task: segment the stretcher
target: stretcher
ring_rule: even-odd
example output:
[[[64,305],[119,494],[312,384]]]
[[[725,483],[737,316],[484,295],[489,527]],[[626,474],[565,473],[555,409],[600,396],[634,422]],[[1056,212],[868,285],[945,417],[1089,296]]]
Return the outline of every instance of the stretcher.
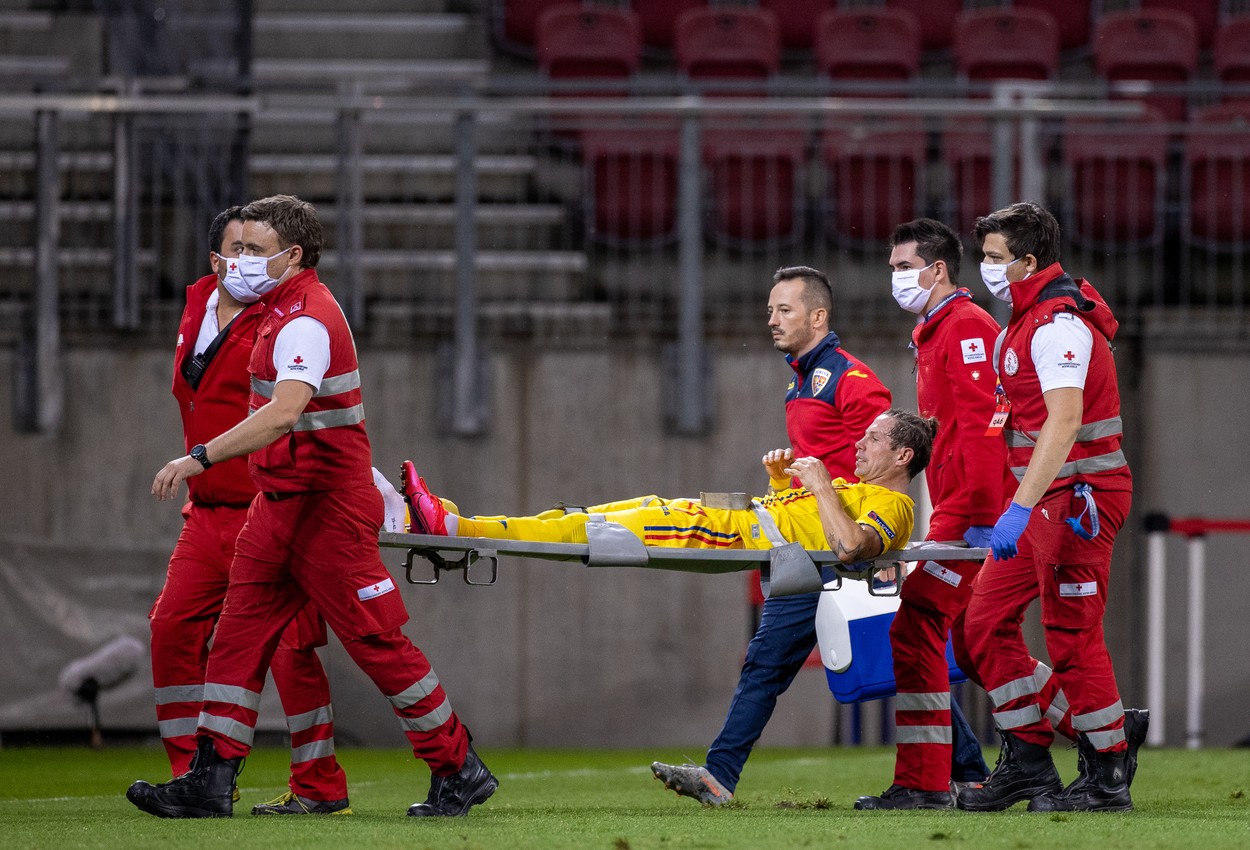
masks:
[[[647,547],[625,527],[593,518],[586,524],[588,543],[560,543],[386,532],[379,534],[381,547],[405,550],[405,578],[409,584],[436,584],[444,573],[462,571],[466,585],[492,585],[497,582],[499,557],[507,556],[575,563],[591,568],[629,567],[709,574],[720,574],[759,569],[766,596],[784,596],[822,591],[816,614],[817,643],[832,693],[841,702],[860,702],[894,695],[894,679],[887,631],[899,606],[904,570],[896,570],[897,580],[884,581],[880,574],[900,562],[984,560],[989,550],[924,541],[853,564],[843,564],[832,550],[806,550],[794,542],[761,550],[724,550]],[[947,646],[952,683],[965,680]],[[433,567],[429,577],[418,577],[419,558]]]

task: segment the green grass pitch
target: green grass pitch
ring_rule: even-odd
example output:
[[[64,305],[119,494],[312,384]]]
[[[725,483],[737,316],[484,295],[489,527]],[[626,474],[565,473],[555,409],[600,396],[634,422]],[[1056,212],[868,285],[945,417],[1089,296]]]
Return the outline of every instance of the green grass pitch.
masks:
[[[851,806],[857,794],[881,792],[890,782],[893,748],[760,750],[751,758],[733,805],[709,810],[663,789],[646,768],[651,760],[682,761],[683,753],[672,751],[575,751],[483,750],[482,755],[502,782],[493,798],[463,818],[432,821],[405,818],[406,806],[424,797],[429,775],[404,750],[342,750],[339,755],[349,777],[353,816],[251,817],[250,806],[274,796],[285,788],[287,749],[263,748],[252,753],[239,780],[241,800],[232,819],[163,820],[140,813],[124,799],[124,790],[136,777],[163,782],[167,768],[161,750],[140,747],[72,748],[17,747],[0,750],[0,848],[220,848],[428,848],[434,849],[599,848],[606,850],[676,850],[680,848],[908,848],[941,847],[1058,850],[1149,848],[1250,849],[1250,753],[1245,750],[1144,750],[1133,790],[1136,811],[1122,814],[1029,815],[1021,804],[1005,813],[917,812],[855,812]],[[1075,775],[1075,752],[1063,749],[1056,760],[1065,779]]]

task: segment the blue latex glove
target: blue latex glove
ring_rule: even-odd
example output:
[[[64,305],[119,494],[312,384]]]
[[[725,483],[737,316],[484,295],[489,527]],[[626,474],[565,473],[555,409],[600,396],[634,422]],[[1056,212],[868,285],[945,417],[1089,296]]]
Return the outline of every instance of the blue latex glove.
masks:
[[[995,560],[1004,560],[1014,557],[1017,552],[1017,542],[1027,526],[1031,513],[1031,509],[1021,506],[1013,501],[994,526],[990,538],[990,546]]]
[[[989,548],[991,541],[991,534],[994,526],[982,525],[976,525],[968,528],[963,537],[964,542],[971,548]]]

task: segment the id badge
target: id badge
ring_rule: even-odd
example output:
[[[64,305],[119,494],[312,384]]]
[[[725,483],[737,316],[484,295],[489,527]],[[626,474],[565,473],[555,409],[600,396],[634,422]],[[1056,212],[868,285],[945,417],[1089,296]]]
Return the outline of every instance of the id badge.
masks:
[[[1011,402],[1002,391],[1000,384],[996,397],[995,410],[984,436],[996,437],[1001,435],[1008,418],[1011,407]]]

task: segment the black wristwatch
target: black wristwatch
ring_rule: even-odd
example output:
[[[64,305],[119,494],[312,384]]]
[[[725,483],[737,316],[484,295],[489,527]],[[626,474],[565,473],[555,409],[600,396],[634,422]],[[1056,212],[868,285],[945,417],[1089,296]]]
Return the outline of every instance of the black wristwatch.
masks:
[[[213,464],[208,460],[206,449],[204,444],[197,444],[189,451],[189,456],[201,464],[205,470],[209,469]]]

